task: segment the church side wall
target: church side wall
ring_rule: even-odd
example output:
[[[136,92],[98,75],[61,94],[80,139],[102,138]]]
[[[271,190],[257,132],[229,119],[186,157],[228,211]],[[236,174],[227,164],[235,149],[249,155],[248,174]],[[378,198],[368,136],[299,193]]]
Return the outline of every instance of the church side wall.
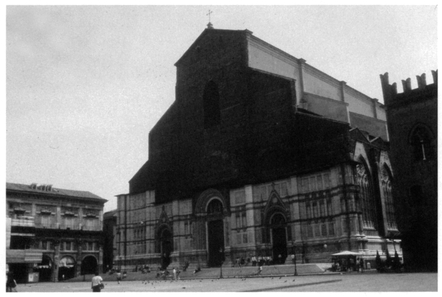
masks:
[[[331,119],[347,122],[353,125],[349,113],[364,116],[371,120],[375,119],[386,122],[386,112],[382,105],[378,103],[376,99],[372,99],[356,90],[337,80],[300,60],[261,44],[253,40],[248,40],[248,63],[249,67],[265,71],[290,78],[295,79],[297,103],[301,106],[300,103],[303,98],[307,103],[307,109]],[[375,134],[375,136],[381,136],[387,140],[386,128],[376,127],[380,125],[387,126],[383,123],[373,122],[373,127],[369,122],[360,127],[370,132],[382,130],[380,134]],[[324,98],[330,101],[324,101]],[[359,120],[358,124],[362,124]]]
[[[378,119],[383,121],[387,121],[386,109],[381,104],[377,103],[376,104],[376,111],[377,117]]]
[[[367,116],[372,118],[375,117],[372,99],[367,96],[366,96],[347,86],[346,85],[344,94],[345,98],[345,103],[346,101],[349,105],[349,111],[355,113]]]
[[[348,104],[344,102],[338,101],[333,100],[328,98],[315,95],[309,93],[305,93],[304,97],[306,100],[308,105],[307,109],[313,112],[324,116],[328,118],[343,122],[349,122],[349,116],[347,108]]]
[[[341,94],[340,85],[338,81],[326,75],[311,67],[306,64],[304,75],[304,91],[310,93],[321,96],[329,98],[337,101],[341,101]]]
[[[249,41],[248,49],[248,53],[249,67],[272,73],[294,79],[296,80],[296,97],[301,99],[301,89],[299,73],[299,66],[295,62],[288,59],[253,42]]]

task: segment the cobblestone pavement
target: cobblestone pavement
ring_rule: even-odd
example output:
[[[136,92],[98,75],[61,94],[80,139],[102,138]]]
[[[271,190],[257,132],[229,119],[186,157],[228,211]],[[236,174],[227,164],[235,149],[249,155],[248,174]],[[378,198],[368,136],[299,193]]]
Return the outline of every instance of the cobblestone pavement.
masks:
[[[291,276],[267,278],[249,278],[243,279],[239,278],[221,279],[197,279],[191,280],[143,282],[139,281],[124,281],[119,284],[115,281],[105,282],[106,288],[101,292],[273,292],[396,292],[437,292],[437,286],[438,278],[436,273],[416,273],[382,274],[345,274],[302,276],[295,277]],[[62,282],[58,283],[19,284],[18,292],[91,292],[90,282]]]

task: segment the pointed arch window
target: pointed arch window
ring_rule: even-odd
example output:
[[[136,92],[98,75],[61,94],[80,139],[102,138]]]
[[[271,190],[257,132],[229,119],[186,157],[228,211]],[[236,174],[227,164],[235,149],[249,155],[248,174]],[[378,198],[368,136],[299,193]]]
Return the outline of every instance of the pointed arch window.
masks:
[[[384,166],[382,169],[381,174],[381,189],[383,193],[384,198],[386,207],[387,225],[389,229],[397,229],[397,225],[396,224],[394,206],[392,194],[391,179],[392,181],[391,174],[388,168]]]
[[[432,141],[433,139],[432,134],[428,128],[422,125],[419,125],[413,129],[410,138],[410,143],[412,147],[414,159],[416,162],[429,160],[434,158],[434,151],[432,145]]]
[[[363,209],[362,210],[363,222],[364,228],[372,228],[377,229],[375,196],[372,183],[370,174],[365,165],[366,164],[356,164],[357,174],[357,182],[360,187],[360,193],[362,205]]]
[[[220,124],[220,120],[221,116],[220,112],[219,93],[217,84],[210,80],[205,87],[203,97],[204,121],[204,127],[207,129],[215,126]]]

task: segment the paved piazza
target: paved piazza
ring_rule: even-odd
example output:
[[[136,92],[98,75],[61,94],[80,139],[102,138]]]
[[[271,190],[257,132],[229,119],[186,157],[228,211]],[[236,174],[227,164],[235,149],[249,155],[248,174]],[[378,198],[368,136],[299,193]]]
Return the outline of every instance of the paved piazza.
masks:
[[[106,288],[101,292],[436,292],[438,278],[436,273],[419,273],[383,274],[373,273],[371,274],[342,274],[305,276],[271,277],[239,279],[197,279],[191,280],[142,282],[138,281],[124,281],[119,284],[115,281],[105,281]],[[58,283],[19,284],[18,292],[91,292],[90,282],[62,282]]]

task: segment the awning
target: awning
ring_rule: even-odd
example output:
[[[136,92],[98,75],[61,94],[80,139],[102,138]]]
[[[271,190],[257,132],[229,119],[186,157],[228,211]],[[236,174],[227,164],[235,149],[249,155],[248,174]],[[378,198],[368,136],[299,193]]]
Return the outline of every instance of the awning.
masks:
[[[331,255],[334,256],[361,256],[364,254],[362,253],[355,252],[349,251],[344,251],[337,253]]]
[[[43,252],[40,250],[26,249],[28,250],[15,250],[7,249],[6,252],[6,260],[8,264],[11,263],[40,263],[42,260]]]

